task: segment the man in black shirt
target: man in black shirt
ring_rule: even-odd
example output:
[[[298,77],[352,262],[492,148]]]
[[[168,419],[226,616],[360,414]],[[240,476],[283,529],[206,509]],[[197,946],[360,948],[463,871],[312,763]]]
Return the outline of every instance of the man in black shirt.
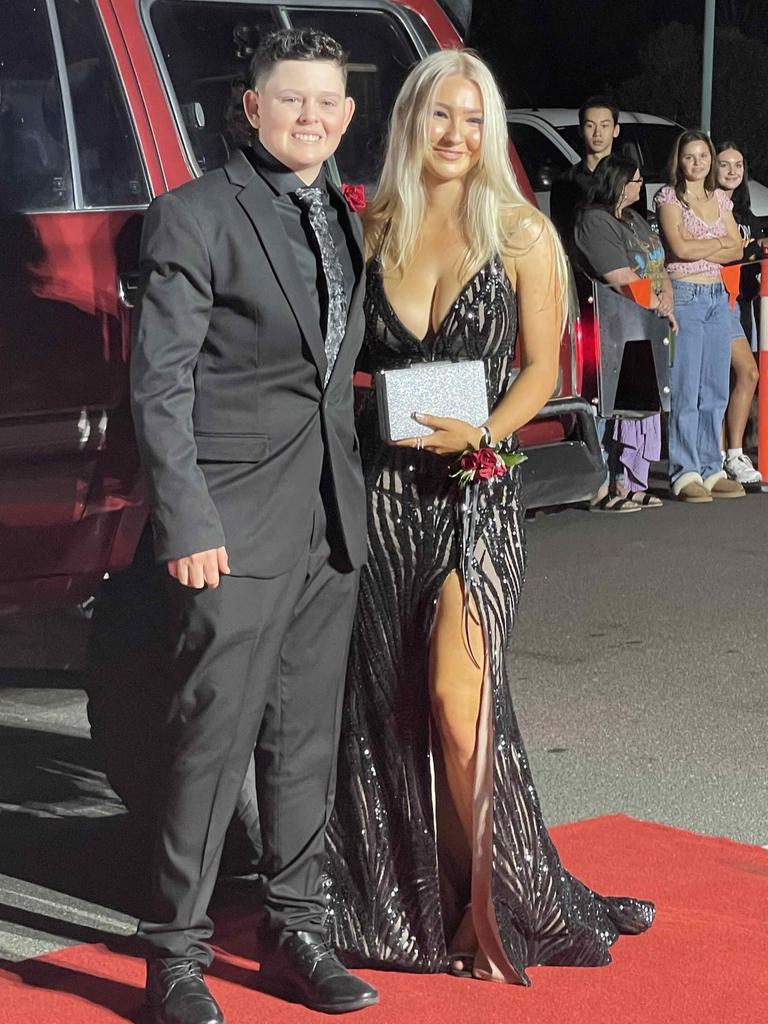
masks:
[[[553,185],[550,198],[550,216],[567,247],[571,247],[575,220],[578,209],[586,201],[595,168],[601,160],[612,152],[613,146],[620,133],[619,110],[608,97],[592,96],[583,103],[579,110],[579,125],[584,147],[584,157],[560,176]],[[634,208],[642,215],[646,216],[644,193],[641,189],[641,196]]]

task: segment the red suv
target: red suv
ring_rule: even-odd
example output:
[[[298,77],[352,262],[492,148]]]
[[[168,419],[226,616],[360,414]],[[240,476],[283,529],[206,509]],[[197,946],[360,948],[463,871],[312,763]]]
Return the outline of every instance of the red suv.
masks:
[[[239,129],[228,112],[260,35],[274,27],[310,24],[330,32],[351,52],[350,84],[358,112],[337,156],[339,174],[346,182],[373,184],[380,166],[389,110],[409,66],[433,49],[461,44],[454,22],[435,0],[75,0],[4,0],[0,6],[0,600],[0,612],[78,602],[94,592],[105,573],[128,565],[147,517],[126,397],[132,296],[136,287],[142,213],[153,196],[225,161]],[[562,341],[559,392],[547,410],[521,435],[531,458],[525,466],[529,506],[579,500],[594,491],[603,472],[589,405],[579,397],[579,349],[567,335]],[[532,195],[516,156],[511,154],[519,175]]]

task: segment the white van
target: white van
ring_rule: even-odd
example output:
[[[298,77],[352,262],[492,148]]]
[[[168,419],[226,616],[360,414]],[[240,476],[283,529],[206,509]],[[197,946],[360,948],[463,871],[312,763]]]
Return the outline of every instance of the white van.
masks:
[[[582,152],[577,109],[553,108],[520,108],[506,110],[509,133],[534,190],[540,207],[548,214],[550,210],[550,191],[554,180],[570,166],[580,161]],[[626,146],[639,165],[645,181],[646,196],[649,210],[653,210],[653,197],[666,180],[666,168],[675,140],[684,127],[668,119],[650,114],[622,111],[619,120],[621,131],[615,145]],[[752,209],[756,216],[768,221],[768,187],[751,179],[750,190]]]

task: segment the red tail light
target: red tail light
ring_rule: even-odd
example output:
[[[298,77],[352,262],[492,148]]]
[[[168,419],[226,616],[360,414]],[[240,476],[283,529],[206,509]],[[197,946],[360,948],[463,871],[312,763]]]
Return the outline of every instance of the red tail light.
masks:
[[[592,303],[587,301],[582,307],[574,325],[574,339],[576,371],[575,376],[575,392],[590,400],[597,396],[597,379],[600,362],[600,350],[597,324]]]

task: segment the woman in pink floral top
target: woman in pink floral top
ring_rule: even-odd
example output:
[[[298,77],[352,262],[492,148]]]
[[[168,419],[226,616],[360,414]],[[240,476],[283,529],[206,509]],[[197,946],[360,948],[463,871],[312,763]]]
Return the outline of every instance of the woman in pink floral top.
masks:
[[[672,282],[678,328],[671,374],[671,409],[669,421],[669,471],[673,494],[681,500],[698,503],[709,502],[716,497],[741,497],[746,493],[740,484],[728,478],[721,466],[720,432],[729,397],[730,351],[736,325],[720,274],[721,266],[741,257],[744,244],[733,216],[731,200],[715,184],[715,151],[706,133],[688,130],[679,136],[671,160],[670,184],[661,189],[655,199],[666,255],[666,266]]]

